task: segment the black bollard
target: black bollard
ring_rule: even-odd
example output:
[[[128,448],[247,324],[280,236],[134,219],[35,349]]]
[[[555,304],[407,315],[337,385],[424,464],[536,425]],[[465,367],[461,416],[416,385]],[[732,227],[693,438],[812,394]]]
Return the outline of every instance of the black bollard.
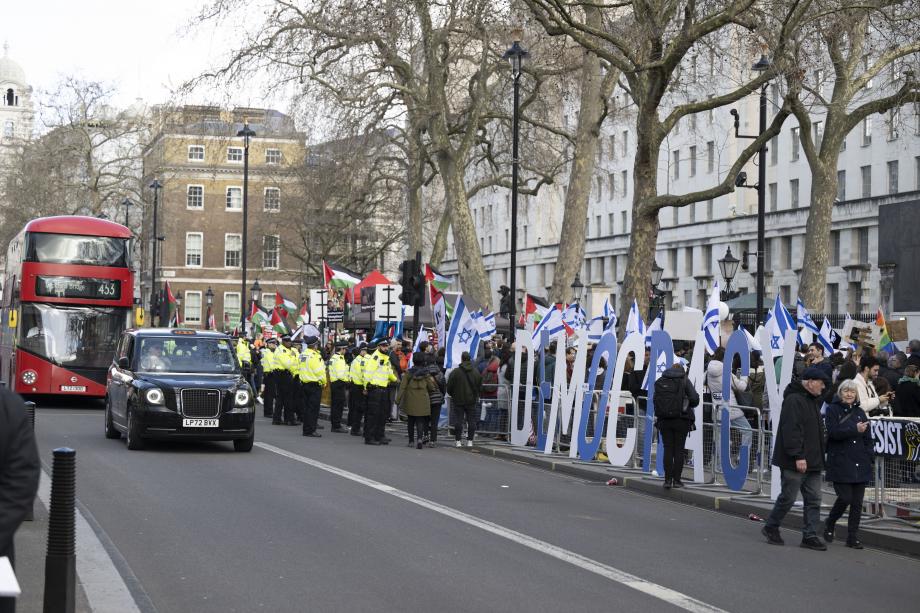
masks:
[[[35,430],[35,403],[31,401],[25,401],[24,404],[26,409],[27,417],[32,427],[33,435]],[[33,507],[30,507],[25,518],[25,521],[34,521],[34,514]],[[34,500],[33,505],[34,507]]]
[[[76,563],[75,548],[75,450],[68,448],[58,448],[53,451],[53,460],[46,564],[45,565],[44,613],[75,613],[75,567]]]

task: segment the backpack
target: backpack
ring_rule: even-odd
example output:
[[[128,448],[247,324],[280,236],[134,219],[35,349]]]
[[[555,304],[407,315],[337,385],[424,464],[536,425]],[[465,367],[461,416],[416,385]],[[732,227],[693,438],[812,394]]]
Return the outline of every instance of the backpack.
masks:
[[[671,419],[684,417],[683,407],[684,393],[684,377],[677,379],[666,377],[661,377],[655,382],[654,389],[654,412],[655,416],[661,419]]]

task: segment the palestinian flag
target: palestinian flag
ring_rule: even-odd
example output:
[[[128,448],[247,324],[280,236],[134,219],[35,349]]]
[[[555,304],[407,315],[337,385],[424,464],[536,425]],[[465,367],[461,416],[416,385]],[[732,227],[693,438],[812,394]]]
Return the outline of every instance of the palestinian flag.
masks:
[[[272,311],[270,321],[272,329],[279,334],[287,334],[289,331],[285,322],[279,311],[283,309],[277,305]]]
[[[171,286],[167,280],[165,283],[165,292],[167,304],[168,320],[167,327],[175,327],[181,324],[181,320],[177,300],[171,289]]]
[[[532,318],[534,323],[538,323],[550,311],[550,305],[544,300],[528,293],[525,297],[524,310],[521,320],[521,326],[528,318]]]
[[[361,280],[360,275],[346,268],[323,261],[324,278],[326,288],[332,288],[349,289],[358,284]]]
[[[250,313],[247,320],[251,322],[257,334],[260,334],[262,329],[270,324],[271,318],[268,313],[267,313],[260,308],[256,302],[253,301]]]
[[[429,263],[426,264],[425,279],[432,287],[442,292],[448,288],[451,283],[451,279],[441,274]]]
[[[306,302],[304,302],[295,321],[296,326],[299,328],[306,324],[310,323],[310,319],[311,320],[308,306]]]
[[[283,312],[285,317],[289,316],[295,312],[297,308],[295,303],[287,299],[278,290],[275,297],[275,306]]]

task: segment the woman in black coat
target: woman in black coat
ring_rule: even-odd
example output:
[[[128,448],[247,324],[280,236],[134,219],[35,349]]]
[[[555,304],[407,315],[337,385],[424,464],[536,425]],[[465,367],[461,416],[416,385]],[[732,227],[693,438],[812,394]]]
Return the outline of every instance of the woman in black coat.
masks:
[[[859,405],[857,384],[852,379],[841,382],[834,400],[826,409],[825,422],[828,436],[826,466],[826,479],[833,482],[837,498],[826,520],[824,537],[827,542],[833,542],[836,522],[849,506],[847,546],[856,549],[863,549],[858,539],[858,530],[861,516],[863,499],[866,486],[872,479],[872,451],[873,445],[869,428],[868,418]]]

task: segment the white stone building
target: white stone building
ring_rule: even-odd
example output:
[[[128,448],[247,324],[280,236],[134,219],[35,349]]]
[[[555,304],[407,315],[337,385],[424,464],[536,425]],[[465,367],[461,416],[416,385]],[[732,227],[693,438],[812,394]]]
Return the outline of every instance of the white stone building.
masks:
[[[34,107],[32,98],[33,88],[28,84],[25,72],[20,65],[9,57],[9,49],[8,44],[4,44],[3,55],[0,59],[0,124],[0,167],[12,153],[13,149],[18,143],[31,138],[32,134],[34,118]]]

